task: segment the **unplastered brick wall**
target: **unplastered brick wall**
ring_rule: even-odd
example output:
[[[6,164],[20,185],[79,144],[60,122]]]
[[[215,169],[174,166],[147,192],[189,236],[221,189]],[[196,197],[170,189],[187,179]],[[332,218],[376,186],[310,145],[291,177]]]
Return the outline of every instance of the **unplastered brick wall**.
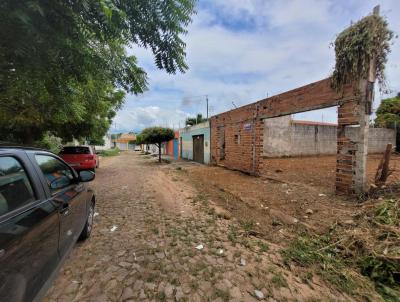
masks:
[[[359,125],[360,115],[361,115],[360,108],[358,101],[348,101],[340,104],[338,108],[338,117],[337,140],[337,154],[336,177],[335,187],[338,193],[346,194],[350,194],[354,193],[355,177],[357,168],[356,152],[359,147],[357,141],[359,137],[359,133],[356,132],[352,140],[346,133],[346,127],[357,125]]]
[[[253,162],[253,149],[255,142],[256,136],[254,131],[257,124],[254,114],[256,110],[256,104],[252,104],[212,117],[211,120],[211,150],[212,162],[219,165],[249,173],[256,173],[256,168]]]
[[[339,127],[357,124],[359,119],[357,113],[360,107],[350,85],[345,87],[341,94],[334,91],[330,85],[330,78],[328,78],[257,102],[211,117],[211,159],[212,163],[256,175],[263,174],[268,168],[262,156],[263,150],[263,140],[264,124],[263,119],[324,108],[339,105],[338,113]],[[338,134],[338,165],[343,165],[349,162],[349,158],[354,152],[354,146],[345,140],[342,133]],[[348,183],[348,171],[344,169],[338,170],[337,187],[352,186],[354,177],[350,177],[352,182]],[[351,157],[352,172],[356,161]],[[353,114],[348,113],[353,109]],[[345,158],[342,163],[341,157]]]

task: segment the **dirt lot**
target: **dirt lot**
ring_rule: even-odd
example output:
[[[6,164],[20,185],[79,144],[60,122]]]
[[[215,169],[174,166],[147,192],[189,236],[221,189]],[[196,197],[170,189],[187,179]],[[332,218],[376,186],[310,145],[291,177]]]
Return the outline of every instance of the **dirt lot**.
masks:
[[[201,192],[210,198],[218,205],[226,209],[239,220],[248,221],[253,221],[257,230],[267,239],[277,243],[293,238],[297,234],[305,229],[322,233],[336,223],[349,222],[360,209],[360,204],[352,199],[334,194],[335,156],[325,156],[323,157],[291,158],[280,158],[270,159],[271,173],[266,177],[257,178],[249,176],[243,173],[222,168],[191,164],[186,163],[187,167],[179,171],[183,180],[188,180]],[[389,178],[388,183],[397,182],[400,176],[400,156],[396,155],[391,162],[391,169],[395,170]],[[372,180],[382,155],[373,155],[368,158],[368,176]]]
[[[97,199],[95,224],[92,236],[89,240],[76,246],[44,301],[259,301],[365,301],[366,296],[371,302],[380,300],[368,281],[357,273],[357,279],[363,279],[363,285],[352,292],[342,290],[307,268],[298,268],[284,261],[281,250],[302,230],[320,231],[338,219],[345,221],[353,218],[357,205],[329,194],[322,195],[320,188],[307,185],[260,179],[217,167],[208,167],[188,162],[158,165],[152,157],[127,152],[115,157],[104,158],[93,185],[97,192]]]
[[[317,157],[277,158],[267,159],[270,172],[267,176],[279,179],[291,183],[299,183],[316,187],[319,187],[322,192],[330,193],[334,192],[336,157],[334,156],[321,156]],[[373,154],[368,156],[367,165],[367,174],[369,183],[373,183],[373,181],[377,168],[382,157],[382,154]],[[395,172],[388,178],[388,183],[398,182],[400,179],[400,155],[397,154],[392,156],[391,161],[391,168]]]

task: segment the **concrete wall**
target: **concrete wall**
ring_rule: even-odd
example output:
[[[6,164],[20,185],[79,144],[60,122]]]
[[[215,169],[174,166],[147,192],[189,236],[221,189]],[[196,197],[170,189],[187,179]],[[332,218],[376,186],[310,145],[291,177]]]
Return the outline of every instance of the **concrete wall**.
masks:
[[[112,148],[111,135],[108,135],[108,134],[103,137],[104,143],[104,145],[97,145],[95,146],[96,150],[108,150]]]
[[[394,146],[396,146],[396,132],[394,129],[380,128],[369,128],[368,141],[368,154],[375,153],[382,153],[385,151],[387,144],[391,143]],[[356,137],[356,129],[351,127],[346,127],[346,135],[352,139]]]
[[[327,154],[337,154],[337,126],[323,125],[308,125],[292,122],[290,116],[285,116],[276,118],[264,119],[264,126],[263,155],[269,157],[292,156],[322,155]],[[395,131],[392,129],[376,128],[369,128],[368,153],[378,153],[384,151],[388,143],[396,144]],[[356,140],[357,132],[357,127],[346,127],[345,134],[352,140]]]
[[[144,151],[148,152],[152,154],[159,154],[159,149],[157,145],[155,144],[145,144],[144,147]],[[163,143],[161,146],[161,154],[164,155],[166,154],[166,143]]]
[[[204,163],[209,165],[210,161],[210,126],[209,121],[192,126],[180,129],[179,134],[182,141],[182,151],[181,149],[182,158],[185,159],[193,160],[193,136],[198,135],[204,135]]]

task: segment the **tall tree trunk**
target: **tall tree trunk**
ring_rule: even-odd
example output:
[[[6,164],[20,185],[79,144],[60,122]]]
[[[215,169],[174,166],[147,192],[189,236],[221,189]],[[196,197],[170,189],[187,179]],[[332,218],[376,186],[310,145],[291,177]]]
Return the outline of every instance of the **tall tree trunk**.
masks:
[[[159,163],[161,163],[161,143],[158,143],[158,147],[159,151],[158,149],[159,153]]]
[[[42,138],[42,133],[37,128],[33,127],[24,127],[23,131],[19,131],[16,136],[18,137],[17,139],[21,140],[21,143],[25,146],[31,147],[35,145],[33,144]]]

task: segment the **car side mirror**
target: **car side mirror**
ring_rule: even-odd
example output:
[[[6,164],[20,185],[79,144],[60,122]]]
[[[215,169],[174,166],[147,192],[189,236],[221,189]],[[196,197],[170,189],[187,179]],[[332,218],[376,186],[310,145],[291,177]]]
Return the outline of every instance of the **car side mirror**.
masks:
[[[84,171],[79,171],[79,181],[84,182],[89,182],[95,179],[95,173],[90,171],[88,171],[82,170]]]

